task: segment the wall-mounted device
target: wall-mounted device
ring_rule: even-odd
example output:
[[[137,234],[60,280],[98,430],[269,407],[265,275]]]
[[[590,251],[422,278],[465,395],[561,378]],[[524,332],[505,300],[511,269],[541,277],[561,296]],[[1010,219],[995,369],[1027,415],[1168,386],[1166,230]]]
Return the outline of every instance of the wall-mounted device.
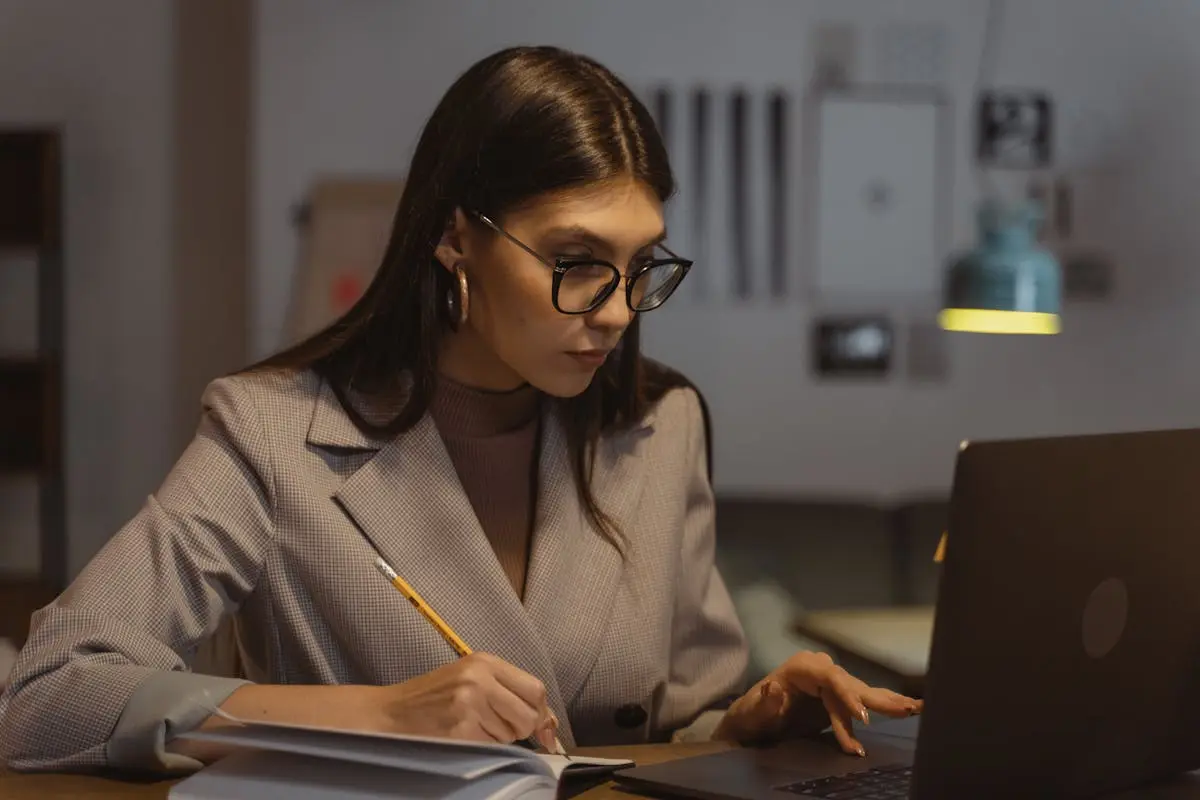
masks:
[[[883,377],[890,371],[894,350],[895,335],[891,320],[881,315],[847,315],[820,318],[815,322],[812,336],[814,373],[822,377]]]
[[[1035,178],[1030,181],[1027,195],[1046,209],[1046,218],[1041,233],[1042,243],[1055,254],[1062,266],[1063,300],[1100,300],[1108,298],[1113,290],[1115,267],[1108,252],[1078,239],[1075,230],[1075,190],[1073,181],[1066,175],[1059,175],[1053,178]]]

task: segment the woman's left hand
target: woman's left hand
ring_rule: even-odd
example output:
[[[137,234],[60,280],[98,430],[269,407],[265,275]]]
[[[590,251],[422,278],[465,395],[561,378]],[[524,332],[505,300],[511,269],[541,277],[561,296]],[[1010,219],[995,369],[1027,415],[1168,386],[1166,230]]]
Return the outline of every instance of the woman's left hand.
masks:
[[[906,717],[921,713],[922,702],[888,690],[869,686],[837,666],[826,653],[801,651],[760,681],[748,692],[732,704],[714,734],[714,738],[734,740],[744,744],[768,742],[790,736],[813,735],[831,726],[840,746],[849,754],[864,756],[866,751],[853,735],[853,719],[869,725],[869,712],[875,711],[889,717]]]

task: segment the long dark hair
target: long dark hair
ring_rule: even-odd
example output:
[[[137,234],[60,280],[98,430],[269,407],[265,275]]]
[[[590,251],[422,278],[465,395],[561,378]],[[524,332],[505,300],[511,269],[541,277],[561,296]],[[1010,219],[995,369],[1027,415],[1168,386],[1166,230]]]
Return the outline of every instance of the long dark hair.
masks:
[[[249,369],[313,369],[328,381],[357,428],[371,435],[395,435],[415,425],[426,412],[437,379],[436,363],[441,337],[451,327],[445,301],[451,286],[449,274],[435,259],[434,250],[455,210],[478,211],[499,218],[544,194],[628,175],[644,183],[665,203],[676,188],[665,148],[650,113],[619,78],[591,58],[552,47],[514,47],[496,53],[474,64],[452,84],[423,129],[409,169],[382,264],[361,299],[339,319],[313,336]],[[639,324],[635,318],[623,336],[621,345],[580,396],[560,401],[576,486],[586,510],[603,534],[623,549],[623,535],[597,504],[590,487],[592,446],[601,435],[639,421],[670,388],[690,385],[679,373],[639,356]],[[392,409],[388,423],[378,425],[379,413],[362,414],[348,399],[349,391],[376,411]]]

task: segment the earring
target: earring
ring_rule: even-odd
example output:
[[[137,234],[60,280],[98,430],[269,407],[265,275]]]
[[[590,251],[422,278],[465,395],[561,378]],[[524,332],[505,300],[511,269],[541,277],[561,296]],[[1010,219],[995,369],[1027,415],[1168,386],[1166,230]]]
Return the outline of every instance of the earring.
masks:
[[[447,291],[447,307],[452,327],[456,329],[467,322],[469,311],[469,290],[465,272],[460,265],[455,265],[454,271],[458,284]]]

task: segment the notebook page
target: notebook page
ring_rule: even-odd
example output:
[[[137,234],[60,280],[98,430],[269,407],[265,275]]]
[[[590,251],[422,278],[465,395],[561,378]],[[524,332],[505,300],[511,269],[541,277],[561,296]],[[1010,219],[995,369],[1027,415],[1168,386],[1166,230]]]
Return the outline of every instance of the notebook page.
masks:
[[[504,769],[516,769],[527,772],[540,772],[546,770],[533,753],[514,747],[382,734],[378,734],[271,723],[247,723],[237,726],[180,734],[179,738],[217,742],[359,763],[470,780]]]
[[[579,756],[573,755],[569,757],[551,754],[538,754],[538,757],[552,769],[555,778],[561,778],[564,772],[572,767],[610,767],[615,770],[621,768],[634,766],[634,762],[627,759],[617,759]]]

